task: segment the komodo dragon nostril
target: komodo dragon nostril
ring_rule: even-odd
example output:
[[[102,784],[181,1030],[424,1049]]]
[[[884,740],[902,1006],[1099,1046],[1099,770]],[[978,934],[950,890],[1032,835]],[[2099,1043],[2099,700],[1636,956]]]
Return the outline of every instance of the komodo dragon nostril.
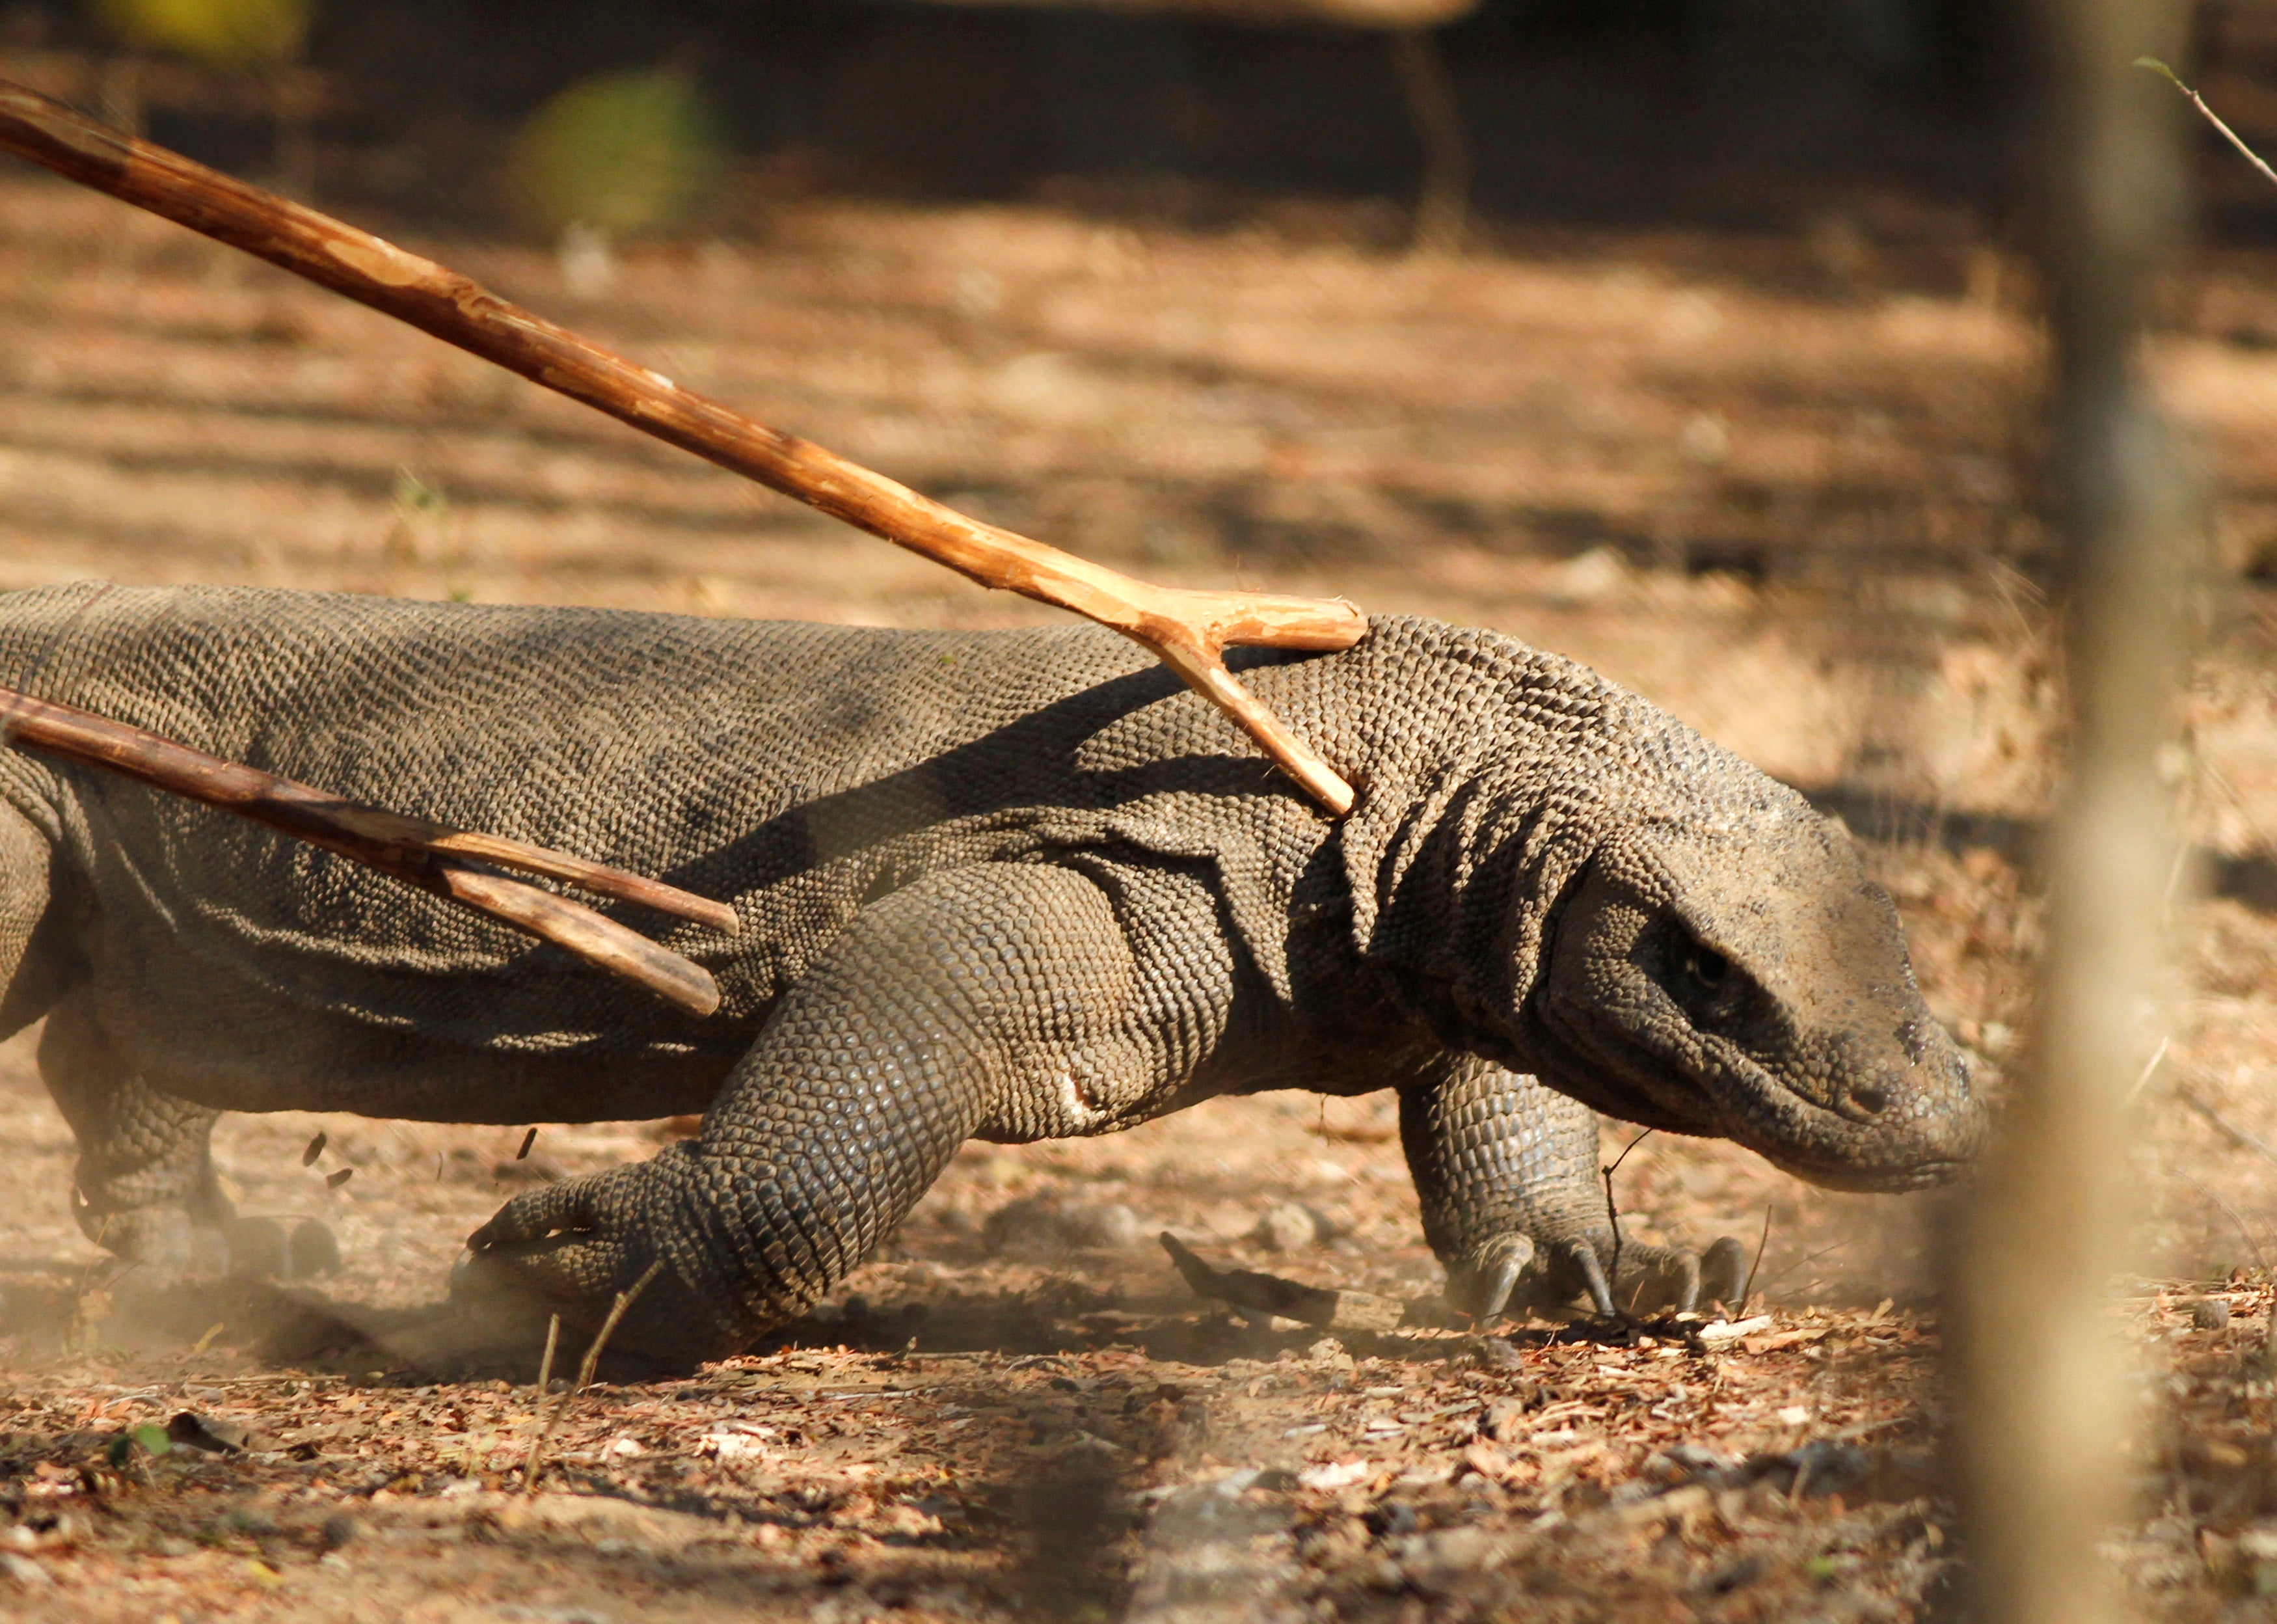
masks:
[[[1850,1094],[1851,1101],[1862,1111],[1870,1115],[1878,1115],[1886,1108],[1887,1096],[1884,1090],[1869,1086],[1854,1088]]]

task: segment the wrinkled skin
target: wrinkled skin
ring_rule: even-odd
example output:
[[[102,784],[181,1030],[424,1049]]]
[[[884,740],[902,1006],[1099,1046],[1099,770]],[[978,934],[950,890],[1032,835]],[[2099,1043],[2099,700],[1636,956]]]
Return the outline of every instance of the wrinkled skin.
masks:
[[[1849,841],[1788,790],[1582,668],[1493,634],[1393,617],[1340,655],[1250,657],[1243,680],[1360,785],[1359,805],[1331,824],[1144,653],[1097,629],[941,635],[233,591],[66,589],[0,598],[0,677],[359,799],[567,850],[733,902],[743,927],[733,939],[677,925],[666,938],[718,977],[721,1010],[699,1022],[499,926],[306,847],[95,774],[0,754],[0,1029],[50,1018],[42,1066],[79,1140],[81,1224],[147,1277],[192,1270],[237,1224],[214,1186],[204,1137],[218,1110],[298,1109],[508,1125],[704,1112],[701,1135],[652,1159],[518,1196],[474,1235],[454,1284],[463,1300],[591,1329],[618,1293],[655,1271],[617,1342],[681,1361],[732,1350],[803,1312],[874,1250],[967,1138],[1013,1142],[1116,1131],[1217,1094],[1398,1089],[1405,1147],[1452,1297],[1480,1313],[1584,1297],[1602,1312],[1732,1296],[1736,1251],[1615,1247],[1595,1169],[1595,1109],[1671,1131],[1732,1138],[1809,1179],[1849,1189],[1914,1189],[1949,1176],[1975,1149],[1984,1119],[1959,1055],[1921,1004],[1889,900],[1865,882]]]
[[[1837,825],[1801,819],[1767,840],[1757,832],[1747,842],[1683,830],[1646,830],[1611,841],[1596,856],[1558,923],[1550,970],[1530,1010],[1537,1069],[1552,1086],[1613,1116],[1678,1132],[1732,1139],[1794,1175],[1829,1188],[1892,1193],[1928,1187],[1949,1180],[1976,1147],[1978,1126],[1967,1060],[1921,1003],[1890,897],[1863,874],[1854,847]]]

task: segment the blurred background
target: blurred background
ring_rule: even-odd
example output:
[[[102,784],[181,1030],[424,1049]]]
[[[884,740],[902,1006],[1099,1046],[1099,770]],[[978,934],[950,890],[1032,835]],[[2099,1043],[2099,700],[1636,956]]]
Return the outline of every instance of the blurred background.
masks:
[[[2051,791],[2049,581],[2037,472],[2039,331],[2017,196],[2025,67],[2007,8],[1946,0],[1202,0],[1176,5],[371,0],[4,0],[0,72],[403,240],[675,377],[993,521],[1161,579],[1313,591],[1499,628],[1597,666],[1802,789],[1862,834],[1905,912],[1930,1003],[1997,1076],[2022,1032],[2037,913],[2030,853]],[[239,255],[19,165],[0,165],[0,589],[97,575],[920,626],[1000,626],[1044,618]],[[2178,957],[2170,1043],[2143,1087],[2156,1272],[2214,1276],[2277,1252],[2266,1189],[2277,1143],[2277,194],[2206,133],[2198,148],[2205,234],[2167,292],[2153,366],[2199,457],[2220,562],[2201,596],[2206,642],[2171,764],[2192,841],[2174,887]],[[1077,1186],[1238,1249],[1276,1180],[1333,1217],[1342,1283],[1433,1286],[1381,1100],[1237,1102],[1113,1142],[968,1155],[902,1242],[938,1260],[985,1259],[996,1208]],[[1825,1197],[1725,1149],[1652,1140],[1620,1178],[1642,1233],[1755,1238],[1772,1207],[1766,1274],[1781,1297],[1870,1301],[1918,1292],[1921,1203]],[[514,1132],[338,1123],[332,1142],[374,1171],[333,1195],[352,1259],[431,1285],[457,1231],[392,1224],[399,1208],[487,1209]],[[2277,147],[2277,4],[2205,4],[2187,72],[2248,138]],[[10,1110],[27,1204],[61,1257],[85,1249],[61,1202],[67,1150],[16,1045]],[[231,1125],[234,1178],[300,1201],[299,1118]],[[566,1171],[651,1144],[631,1132],[548,1140]]]

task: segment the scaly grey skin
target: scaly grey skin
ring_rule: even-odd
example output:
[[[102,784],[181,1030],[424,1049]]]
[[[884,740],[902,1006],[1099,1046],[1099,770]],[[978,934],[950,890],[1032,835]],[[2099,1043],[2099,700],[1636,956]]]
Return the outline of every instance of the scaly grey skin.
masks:
[[[618,1337],[682,1358],[730,1350],[801,1313],[871,1253],[969,1137],[1010,1142],[1116,1131],[1212,1095],[1295,1086],[1347,1095],[1395,1086],[1430,1241],[1470,1307],[1588,1295],[1601,1310],[1731,1291],[1733,1258],[1626,1246],[1618,1280],[1595,1171],[1594,1109],[1677,1132],[1727,1137],[1820,1184],[1899,1191],[1950,1177],[1984,1125],[1962,1058],[1921,1004],[1890,901],[1865,879],[1851,842],[1791,792],[1582,667],[1492,633],[1390,617],[1340,655],[1253,654],[1244,680],[1360,787],[1353,814],[1329,823],[1222,718],[1123,640],[1093,628],[946,635],[238,591],[71,589],[0,596],[0,677],[354,798],[568,850],[734,902],[745,927],[735,939],[613,908],[712,970],[724,1005],[700,1021],[494,923],[241,822],[95,773],[0,754],[0,1032],[50,1017],[41,1064],[80,1142],[80,1215],[90,1235],[156,1274],[185,1267],[227,1215],[204,1150],[214,1111],[295,1109],[499,1125],[705,1113],[702,1134],[653,1158],[519,1196],[472,1237],[460,1289],[508,1292],[588,1326],[655,1261],[666,1265]]]

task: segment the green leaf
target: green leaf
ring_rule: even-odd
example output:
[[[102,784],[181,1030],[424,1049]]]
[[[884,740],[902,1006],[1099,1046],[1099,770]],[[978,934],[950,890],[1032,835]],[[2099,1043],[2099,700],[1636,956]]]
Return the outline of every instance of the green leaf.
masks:
[[[147,1423],[132,1429],[126,1437],[141,1445],[151,1455],[157,1456],[169,1452],[172,1445],[164,1429],[157,1425]]]

